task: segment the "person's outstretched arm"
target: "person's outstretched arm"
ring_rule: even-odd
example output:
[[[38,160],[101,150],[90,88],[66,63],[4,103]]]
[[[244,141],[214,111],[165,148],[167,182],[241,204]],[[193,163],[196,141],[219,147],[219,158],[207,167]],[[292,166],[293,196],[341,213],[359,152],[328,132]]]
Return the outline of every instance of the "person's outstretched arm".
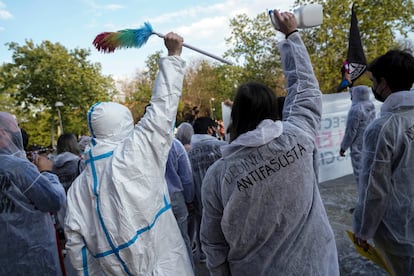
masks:
[[[183,38],[175,33],[168,33],[164,39],[166,48],[168,49],[168,56],[159,59],[159,71],[156,78],[153,89],[150,104],[146,109],[145,114],[136,127],[136,133],[142,137],[136,141],[142,144],[142,149],[154,149],[151,154],[145,157],[152,159],[147,164],[151,167],[147,168],[140,168],[146,171],[153,169],[155,164],[159,167],[164,167],[172,141],[173,135],[173,130],[184,77],[184,73],[185,62],[180,58],[183,42]]]
[[[279,48],[282,59],[282,65],[286,80],[287,95],[285,99],[283,114],[283,119],[299,127],[315,137],[320,123],[322,107],[321,93],[318,82],[314,74],[312,65],[306,48],[301,39],[297,29],[297,23],[293,13],[287,12],[280,13],[274,9],[275,16],[278,21],[281,32],[285,34],[286,39],[279,44]]]

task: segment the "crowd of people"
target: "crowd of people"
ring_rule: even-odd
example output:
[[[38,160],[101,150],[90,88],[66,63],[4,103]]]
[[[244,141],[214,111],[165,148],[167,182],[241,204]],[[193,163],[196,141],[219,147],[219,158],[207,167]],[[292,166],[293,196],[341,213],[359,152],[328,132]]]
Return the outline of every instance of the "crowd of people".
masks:
[[[306,48],[297,29],[297,23],[293,13],[273,11],[285,39],[278,44],[286,83],[286,97],[277,97],[269,87],[257,82],[248,82],[239,86],[231,106],[231,120],[225,140],[222,125],[208,117],[197,117],[194,121],[182,123],[173,131],[184,78],[185,61],[180,57],[184,39],[176,33],[168,33],[163,39],[169,55],[161,58],[150,102],[142,118],[135,124],[130,111],[119,103],[103,102],[92,105],[87,113],[90,136],[76,137],[72,133],[59,136],[55,158],[37,152],[28,158],[23,145],[30,138],[19,128],[17,119],[10,113],[0,111],[0,238],[2,245],[0,252],[0,275],[66,275],[64,258],[70,258],[70,267],[80,275],[194,275],[194,263],[205,262],[211,275],[339,275],[338,257],[334,234],[318,190],[318,163],[316,137],[322,114],[322,95]],[[414,186],[412,174],[414,162],[414,95],[411,89],[414,82],[414,56],[406,51],[391,50],[373,61],[368,67],[373,93],[377,100],[384,102],[377,120],[367,86],[356,86],[351,89],[352,104],[339,154],[343,156],[349,147],[358,193],[353,225],[356,243],[367,251],[369,246],[367,241],[372,239],[384,255],[394,275],[414,275]]]

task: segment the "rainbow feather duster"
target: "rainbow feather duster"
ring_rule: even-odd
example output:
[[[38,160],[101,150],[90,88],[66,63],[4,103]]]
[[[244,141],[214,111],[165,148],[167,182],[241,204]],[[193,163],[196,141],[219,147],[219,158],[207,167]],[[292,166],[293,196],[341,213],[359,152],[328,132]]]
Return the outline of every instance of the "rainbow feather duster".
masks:
[[[100,51],[107,53],[114,52],[115,49],[122,48],[133,48],[131,47],[139,48],[145,44],[148,40],[151,35],[154,34],[153,29],[150,23],[146,22],[141,28],[137,29],[128,29],[122,30],[115,32],[104,32],[96,36],[93,42],[94,46]]]
[[[149,22],[145,22],[141,28],[135,29],[128,29],[122,30],[115,32],[104,32],[96,36],[93,43],[97,50],[106,53],[110,53],[115,51],[115,49],[126,48],[139,48],[145,44],[148,40],[150,36],[154,34],[164,39],[164,35],[159,33],[155,32]],[[222,58],[202,50],[190,45],[183,43],[183,46],[220,61],[227,64],[232,65],[232,63]]]

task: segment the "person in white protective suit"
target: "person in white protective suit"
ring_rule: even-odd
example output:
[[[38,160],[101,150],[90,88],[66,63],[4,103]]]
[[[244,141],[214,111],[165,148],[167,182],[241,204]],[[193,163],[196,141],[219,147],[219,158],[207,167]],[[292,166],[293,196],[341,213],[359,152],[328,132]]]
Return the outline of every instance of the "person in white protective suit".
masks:
[[[249,82],[240,86],[237,91],[231,111],[230,136],[230,144],[221,147],[222,157],[211,166],[204,177],[202,188],[203,212],[201,230],[202,247],[207,257],[207,266],[212,276],[217,275],[339,275],[339,267],[335,239],[318,189],[316,136],[320,123],[322,111],[321,92],[306,49],[297,30],[297,23],[293,14],[288,12],[280,13],[274,10],[281,31],[287,36],[279,45],[286,82],[287,92],[283,109],[283,121],[281,121],[277,97],[271,89],[259,83]]]
[[[353,219],[353,227],[356,243],[365,249],[369,248],[366,240],[373,239],[376,246],[382,252],[393,271],[394,275],[414,275],[414,91],[410,90],[414,82],[414,56],[407,51],[392,50],[372,61],[367,68],[372,84],[372,90],[375,98],[383,103],[379,117],[371,123],[365,131],[362,155],[362,168],[359,183],[359,196]]]
[[[374,105],[370,98],[371,91],[369,87],[364,85],[351,87],[350,92],[352,104],[348,112],[345,133],[341,143],[339,153],[343,158],[347,149],[350,148],[350,153],[354,176],[357,184],[361,168],[361,158],[363,139],[363,135],[366,128],[375,118],[376,114]]]
[[[195,120],[193,125],[194,131],[194,135],[192,135],[190,145],[191,148],[188,154],[192,169],[194,188],[194,211],[190,214],[189,225],[189,231],[190,237],[193,247],[193,256],[197,262],[201,262],[204,263],[206,258],[202,250],[200,240],[200,229],[202,214],[202,181],[209,167],[217,160],[221,157],[220,146],[227,144],[228,143],[218,139],[215,135],[217,123],[209,117],[200,117]]]
[[[167,159],[173,137],[172,129],[174,124],[184,76],[185,63],[180,56],[182,50],[183,38],[173,33],[165,35],[164,41],[169,55],[159,60],[159,72],[156,78],[150,103],[142,119],[134,126],[131,112],[123,105],[110,102],[97,103],[91,107],[88,113],[88,122],[92,138],[90,148],[86,154],[86,168],[74,182],[68,192],[68,208],[65,220],[66,246],[71,262],[78,274],[91,275],[103,274],[112,275],[194,275],[186,247],[171,209],[171,205],[164,173]]]
[[[45,156],[34,155],[32,164],[27,158],[23,147],[21,131],[14,117],[6,112],[0,112],[0,230],[0,275],[62,275],[62,269],[59,262],[59,255],[54,225],[50,212],[57,212],[65,202],[66,198],[64,189],[56,175],[51,173],[52,161]]]

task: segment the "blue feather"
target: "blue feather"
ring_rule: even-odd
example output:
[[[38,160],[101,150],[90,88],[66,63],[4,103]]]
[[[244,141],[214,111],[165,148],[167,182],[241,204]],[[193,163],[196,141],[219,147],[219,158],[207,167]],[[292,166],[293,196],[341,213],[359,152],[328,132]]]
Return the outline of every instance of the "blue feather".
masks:
[[[135,47],[140,47],[146,43],[149,38],[153,33],[153,29],[150,23],[149,22],[145,22],[143,27],[140,28],[135,30]]]

